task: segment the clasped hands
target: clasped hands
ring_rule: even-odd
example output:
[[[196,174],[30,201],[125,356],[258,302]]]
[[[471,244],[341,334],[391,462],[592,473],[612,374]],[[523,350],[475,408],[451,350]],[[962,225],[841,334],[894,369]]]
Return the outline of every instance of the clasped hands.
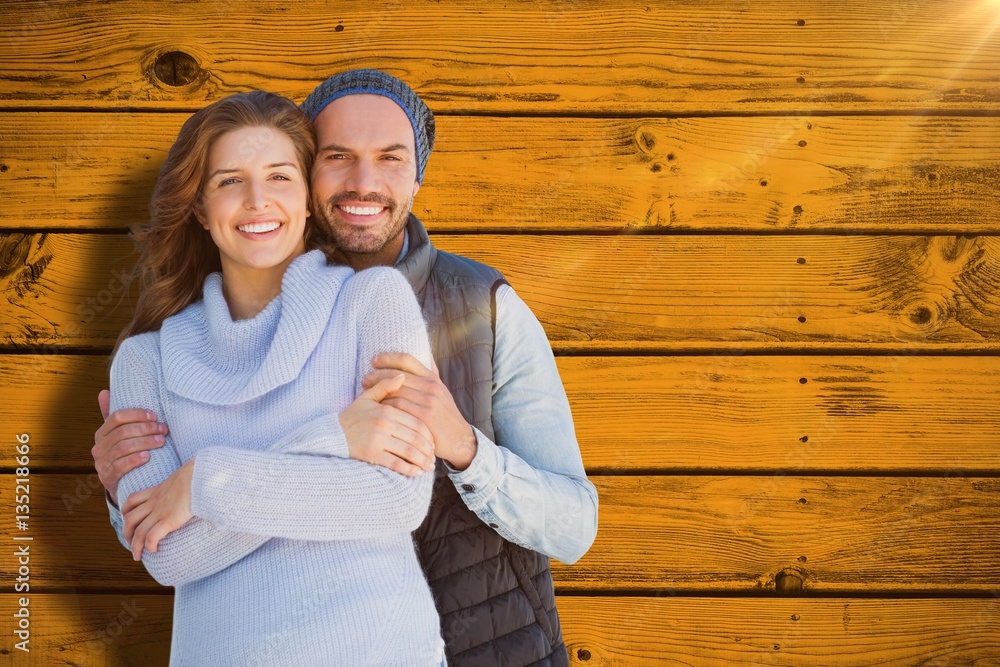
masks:
[[[441,381],[436,368],[429,369],[411,355],[400,353],[382,353],[371,362],[375,370],[362,380],[363,393],[338,416],[347,441],[350,458],[385,467],[407,476],[416,476],[433,470],[436,456],[446,460],[454,469],[463,470],[472,462],[477,450],[475,433],[458,409],[450,392]],[[181,466],[159,485],[131,494],[122,508],[125,540],[131,545],[134,559],[140,560],[143,548],[155,553],[162,538],[191,519],[191,483],[195,456]],[[120,411],[108,418],[107,393],[101,392],[100,403],[106,420],[95,436],[96,444],[92,451],[101,480],[114,497],[120,477],[148,459],[141,455],[145,450],[162,446],[164,427],[143,411]]]

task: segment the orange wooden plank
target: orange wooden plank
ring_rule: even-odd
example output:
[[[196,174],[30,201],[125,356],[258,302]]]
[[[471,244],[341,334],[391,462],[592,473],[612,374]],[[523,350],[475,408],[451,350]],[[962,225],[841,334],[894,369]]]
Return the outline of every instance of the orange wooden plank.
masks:
[[[640,667],[678,664],[702,666],[726,664],[752,665],[868,667],[875,664],[915,667],[933,664],[992,664],[1000,634],[1000,607],[995,599],[863,599],[656,598],[560,596],[557,603],[572,664],[577,666]],[[36,594],[29,603],[32,623],[28,655],[10,651],[14,664],[32,667],[84,667],[111,665],[167,665],[173,596]],[[18,611],[17,595],[0,595],[4,610]],[[7,613],[0,622],[0,631],[10,637],[15,620]]]
[[[803,591],[849,596],[853,594],[985,594],[1000,589],[1000,481],[994,478],[934,477],[802,477],[760,476],[593,477],[601,502],[598,538],[588,554],[572,567],[553,563],[559,592],[642,591],[663,595],[691,592],[764,593],[774,590],[783,575],[782,590],[801,579]],[[83,588],[110,591],[156,590],[160,588],[118,542],[109,522],[101,488],[93,475],[34,474],[30,481],[30,517],[27,531],[14,528],[14,476],[4,475],[0,489],[0,509],[12,520],[0,529],[0,539],[32,536],[32,589],[36,592]],[[0,575],[13,582],[17,566],[12,559],[0,563]]]
[[[975,352],[996,350],[1000,341],[1000,271],[998,237],[856,237],[822,236],[767,237],[734,235],[702,236],[508,236],[475,234],[434,237],[439,248],[481,260],[502,270],[542,323],[557,351],[727,350],[744,352],[812,349],[828,351],[925,350]],[[9,303],[7,319],[0,323],[0,342],[27,351],[50,345],[108,348],[126,322],[135,295],[125,286],[135,257],[130,241],[124,236],[76,234],[12,235],[0,240],[4,265],[0,285]]]
[[[415,202],[415,211],[433,231],[663,231],[667,230],[768,232],[796,230],[845,232],[996,233],[1000,228],[1000,206],[993,195],[1000,158],[1000,130],[992,118],[925,117],[786,117],[649,119],[444,117],[438,121],[438,138],[425,182]],[[186,114],[116,113],[18,113],[0,113],[0,125],[17,129],[3,135],[0,157],[0,229],[119,229],[147,220],[148,201],[160,165]]]
[[[553,0],[484,5],[478,2],[358,3],[335,8],[317,0],[289,5],[262,1],[249,6],[225,0],[184,5],[183,12],[172,2],[54,3],[35,1],[3,4],[0,19],[9,36],[0,42],[0,99],[5,107],[194,109],[231,92],[263,87],[299,99],[330,73],[352,67],[383,67],[409,81],[437,112],[633,114],[858,110],[862,111],[995,110],[1000,94],[995,74],[1000,64],[995,28],[999,11],[993,2],[957,0],[900,4],[846,0],[822,5],[796,0],[774,5],[724,0],[689,3],[578,2],[570,6]],[[168,53],[185,54],[165,64],[161,57]]]
[[[787,667],[868,667],[875,665],[914,667],[930,665],[991,664],[1000,652],[1000,603],[997,599],[799,599],[697,598],[561,597],[558,604],[572,664],[578,667],[621,667],[749,665],[769,665]]]
[[[585,465],[592,471],[617,472],[738,471],[839,472],[897,474],[899,470],[954,474],[1000,474],[1000,361],[997,357],[851,356],[748,356],[714,355],[667,357],[560,357],[557,364],[569,397]],[[101,422],[95,395],[107,385],[107,357],[70,355],[0,355],[0,422],[18,432],[26,432],[37,444],[31,456],[36,471],[73,468],[89,473],[94,432]]]
[[[898,474],[900,470],[963,474],[972,469],[995,474],[1000,471],[1000,364],[998,357],[840,356],[749,356],[717,355],[669,357],[560,357],[560,372],[569,397],[583,456],[588,469],[606,471],[736,471],[831,472]]]
[[[6,638],[0,652],[7,664],[21,667],[167,667],[169,660],[173,595],[122,594],[41,594],[30,592],[26,594],[6,593],[0,596],[4,614],[0,615],[0,630]],[[25,640],[14,631],[23,631],[20,626],[21,619],[13,616],[27,608],[28,634],[25,652],[16,646]],[[21,607],[21,597],[27,597],[28,607]]]

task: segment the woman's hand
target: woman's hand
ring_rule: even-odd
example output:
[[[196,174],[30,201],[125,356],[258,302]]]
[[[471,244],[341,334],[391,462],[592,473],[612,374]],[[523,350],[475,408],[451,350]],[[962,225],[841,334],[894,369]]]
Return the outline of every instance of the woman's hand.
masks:
[[[383,403],[389,396],[402,387],[405,378],[402,373],[397,373],[367,387],[365,391],[338,416],[346,438],[350,458],[382,466],[408,476],[414,477],[434,469],[435,458],[433,435],[423,422],[401,410]]]
[[[394,407],[417,419],[429,429],[435,445],[435,455],[449,463],[455,470],[465,470],[470,466],[478,450],[478,443],[474,430],[459,410],[449,389],[441,380],[435,363],[429,369],[411,355],[403,353],[381,353],[372,360],[374,371],[361,380],[364,388],[377,386],[387,378],[402,373],[406,379],[402,385],[394,389],[388,397],[381,401],[382,405]]]
[[[140,560],[144,548],[152,552],[157,551],[159,541],[171,532],[179,528],[192,518],[191,507],[191,485],[195,458],[191,458],[160,484],[131,494],[122,508],[124,519],[124,538],[131,545],[134,560]]]

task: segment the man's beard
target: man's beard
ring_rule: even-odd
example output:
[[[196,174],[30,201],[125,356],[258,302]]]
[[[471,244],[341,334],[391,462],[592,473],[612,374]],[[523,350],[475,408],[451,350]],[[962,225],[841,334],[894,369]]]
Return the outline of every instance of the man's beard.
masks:
[[[380,253],[400,234],[406,223],[412,203],[412,198],[402,206],[390,197],[374,192],[361,197],[352,192],[342,192],[322,202],[314,198],[313,203],[313,210],[338,247],[347,255],[368,255]],[[350,201],[374,203],[385,207],[389,218],[382,224],[369,228],[358,228],[340,221],[338,217],[337,206],[341,203]]]

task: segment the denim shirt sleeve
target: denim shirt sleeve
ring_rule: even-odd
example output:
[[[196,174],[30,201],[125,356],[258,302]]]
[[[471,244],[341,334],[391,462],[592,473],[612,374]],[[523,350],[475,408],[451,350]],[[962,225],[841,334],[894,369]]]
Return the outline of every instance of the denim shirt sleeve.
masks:
[[[467,470],[450,472],[450,477],[468,507],[505,539],[570,564],[584,555],[596,537],[598,501],[596,489],[586,476],[567,399],[550,346],[541,324],[512,288],[502,284],[497,293],[492,416],[496,443],[474,428],[479,450]]]
[[[109,512],[111,523],[115,530],[119,541],[125,549],[131,552],[131,546],[124,540],[124,521],[123,516],[119,508],[113,502],[109,492],[105,489],[105,497]]]

